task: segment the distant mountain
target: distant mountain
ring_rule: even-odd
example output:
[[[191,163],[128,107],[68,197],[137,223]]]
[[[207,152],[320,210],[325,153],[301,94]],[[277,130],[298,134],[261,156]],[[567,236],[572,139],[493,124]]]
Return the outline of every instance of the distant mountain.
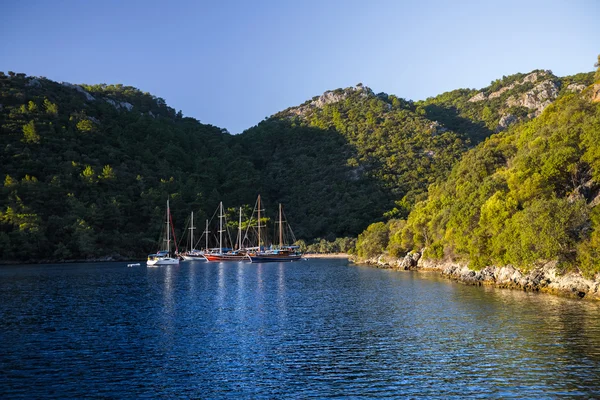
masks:
[[[164,100],[131,87],[119,85],[75,85],[22,74],[0,74],[0,158],[4,183],[0,190],[0,260],[79,259],[104,256],[139,257],[156,248],[165,200],[170,197],[178,235],[190,210],[201,220],[209,218],[221,199],[229,207],[254,203],[257,194],[261,193],[269,213],[281,202],[298,238],[308,240],[356,235],[373,221],[406,217],[415,203],[426,198],[428,185],[442,183],[463,153],[499,129],[501,118],[512,123],[535,117],[542,107],[590,81],[590,73],[559,79],[548,72],[538,71],[505,78],[480,91],[458,90],[418,103],[382,93],[376,94],[364,85],[329,91],[298,106],[283,111],[238,135],[229,135],[225,130],[187,118],[166,105]],[[538,93],[533,103],[528,93]]]

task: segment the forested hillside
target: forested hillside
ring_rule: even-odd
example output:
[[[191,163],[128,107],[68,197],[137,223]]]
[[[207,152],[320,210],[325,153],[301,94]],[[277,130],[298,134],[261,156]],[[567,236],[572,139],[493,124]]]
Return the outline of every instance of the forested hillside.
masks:
[[[466,153],[452,171],[447,181],[430,186],[427,200],[417,204],[406,221],[399,219],[371,225],[359,238],[358,250],[364,257],[386,251],[399,256],[410,250],[426,248],[425,257],[468,261],[470,266],[477,269],[489,265],[514,265],[526,271],[541,263],[557,259],[564,269],[577,268],[589,277],[600,271],[600,216],[598,206],[600,200],[600,83],[575,91],[568,91],[554,103],[546,106],[540,116],[526,123],[514,124],[506,131],[493,135],[480,145]],[[592,81],[593,74],[585,74],[585,83]],[[595,78],[600,81],[600,68]]]
[[[413,103],[384,94],[376,95],[363,86],[332,92],[343,94],[345,100],[316,107],[305,115],[290,115],[291,109],[267,120],[239,135],[233,136],[222,130],[182,116],[158,98],[134,88],[120,85],[75,85],[17,74],[0,75],[0,111],[2,176],[4,180],[0,196],[0,257],[5,260],[79,259],[112,255],[126,257],[142,256],[155,249],[166,199],[170,198],[178,233],[182,231],[187,214],[193,210],[198,220],[208,218],[221,200],[229,207],[253,203],[258,193],[262,194],[268,211],[282,202],[298,238],[310,242],[316,239],[355,236],[374,220],[393,215],[404,215],[431,182],[444,177],[460,154],[468,147],[470,140],[416,114]]]
[[[451,167],[469,145],[469,138],[455,133],[435,122],[418,115],[412,102],[384,94],[375,95],[368,87],[359,86],[327,92],[298,107],[287,109],[245,132],[238,139],[242,142],[250,161],[261,173],[261,182],[266,192],[283,201],[293,213],[294,220],[302,219],[307,222],[302,228],[302,237],[315,237],[327,231],[333,236],[355,235],[365,227],[364,222],[399,215],[406,215],[413,203],[425,193],[429,184],[445,177]]]
[[[22,75],[0,77],[0,161],[3,183],[0,193],[0,258],[10,260],[86,258],[116,254],[131,258],[155,247],[166,200],[170,195],[177,221],[183,221],[182,213],[192,209],[205,211],[207,201],[217,202],[219,197],[210,198],[210,193],[218,189],[222,175],[221,160],[230,157],[227,142],[229,136],[216,127],[200,124],[193,119],[183,118],[157,98],[131,87],[98,85],[82,87],[58,83],[45,79],[29,78]]]
[[[498,130],[498,121],[509,112],[517,116],[506,127],[532,117],[557,98],[579,90],[591,81],[591,73],[560,79],[542,70],[503,79],[480,91],[461,90],[416,103],[383,93],[375,94],[363,85],[326,92],[296,107],[288,108],[239,135],[230,135],[226,131],[183,116],[165,104],[165,100],[123,85],[74,85],[18,74],[0,75],[0,154],[2,185],[0,189],[0,259],[13,261],[82,259],[108,256],[139,257],[156,250],[166,199],[170,199],[178,236],[191,210],[199,221],[210,217],[221,200],[228,207],[254,204],[257,194],[262,194],[267,211],[272,213],[281,201],[298,239],[310,241],[357,235],[373,221],[404,220],[415,204],[426,198],[428,186],[441,187],[452,167],[464,152]],[[528,93],[539,85],[549,96],[532,100]],[[533,109],[527,112],[506,106],[509,100]],[[547,89],[549,79],[556,87],[556,91]],[[498,99],[492,94],[507,88]]]

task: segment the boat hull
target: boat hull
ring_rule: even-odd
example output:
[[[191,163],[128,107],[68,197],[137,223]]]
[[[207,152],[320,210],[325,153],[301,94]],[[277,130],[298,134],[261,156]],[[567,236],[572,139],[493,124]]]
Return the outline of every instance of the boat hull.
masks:
[[[253,263],[279,262],[287,262],[300,261],[303,257],[300,255],[249,255],[250,261]]]
[[[156,266],[171,265],[178,265],[179,263],[179,259],[168,257],[166,258],[161,258],[151,259],[147,260],[147,266],[152,266],[152,267]]]
[[[248,256],[246,255],[239,255],[219,254],[205,254],[204,257],[205,257],[207,261],[211,262],[232,261],[248,261]]]
[[[207,261],[206,257],[202,255],[182,255],[183,260],[186,261]]]

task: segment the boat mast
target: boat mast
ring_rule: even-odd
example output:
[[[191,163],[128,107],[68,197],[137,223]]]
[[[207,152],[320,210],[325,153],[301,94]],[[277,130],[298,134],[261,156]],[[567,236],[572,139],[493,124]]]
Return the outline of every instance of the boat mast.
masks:
[[[261,250],[261,237],[260,233],[261,225],[260,221],[261,217],[260,210],[261,212],[260,197],[260,193],[258,196],[258,221],[257,225],[258,235],[258,252],[262,251]]]
[[[238,236],[238,250],[241,250],[242,246],[242,228],[241,224],[242,216],[242,207],[240,207],[239,210],[239,217]]]
[[[167,214],[166,219],[167,237],[166,241],[167,243],[166,249],[170,254],[170,215],[169,200],[167,200]]]
[[[209,232],[208,227],[209,222],[207,218],[206,222],[205,235],[205,239],[206,243],[205,247],[205,251],[208,252],[208,236]]]
[[[222,243],[223,223],[223,206],[221,201],[220,204],[220,214],[219,219],[220,223],[219,234],[219,254],[222,254]]]
[[[194,246],[193,235],[194,229],[195,229],[193,225],[194,219],[193,214],[193,210],[191,213],[191,225],[189,229],[190,229],[190,246],[189,250],[192,250]]]
[[[283,245],[283,241],[282,222],[282,206],[280,202],[279,207],[279,248],[281,249]]]

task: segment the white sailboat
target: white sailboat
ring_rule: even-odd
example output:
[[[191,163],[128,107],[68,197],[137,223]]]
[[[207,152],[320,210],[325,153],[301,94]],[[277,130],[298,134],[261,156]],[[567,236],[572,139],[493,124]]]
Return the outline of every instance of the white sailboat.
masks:
[[[182,259],[186,261],[206,261],[206,258],[204,256],[204,252],[200,250],[195,249],[194,244],[195,246],[194,239],[194,230],[196,229],[194,226],[194,220],[193,211],[191,211],[190,226],[188,229],[190,231],[189,236],[190,243],[188,250],[181,255]]]
[[[158,251],[157,253],[148,255],[147,266],[177,265],[179,264],[179,258],[171,256],[171,217],[169,204],[169,200],[167,200],[166,227],[166,232],[165,237],[162,244],[162,250]]]

